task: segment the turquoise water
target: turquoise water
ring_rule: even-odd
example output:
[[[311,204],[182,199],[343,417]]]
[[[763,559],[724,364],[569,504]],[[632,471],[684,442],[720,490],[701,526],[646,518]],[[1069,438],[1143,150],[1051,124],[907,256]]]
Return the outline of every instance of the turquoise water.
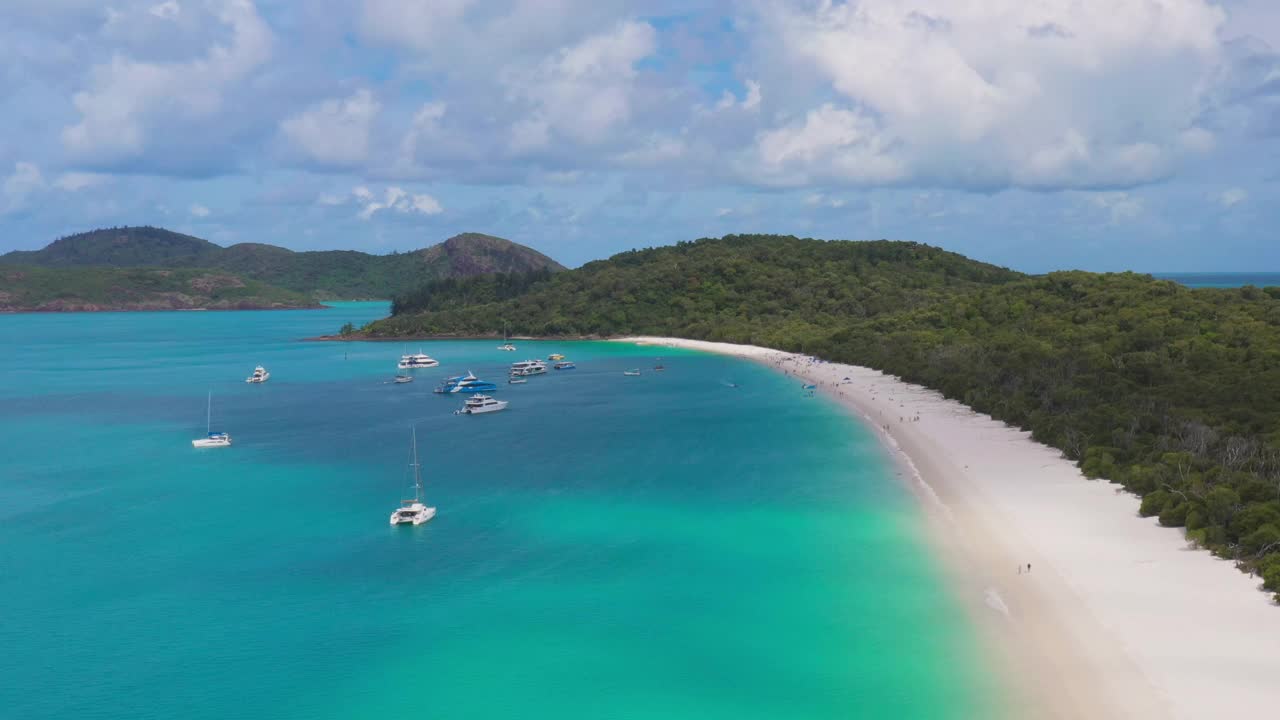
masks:
[[[873,439],[822,399],[804,399],[791,381],[752,364],[714,356],[663,350],[667,372],[624,378],[623,368],[654,365],[653,351],[619,344],[520,342],[517,354],[498,352],[494,341],[421,343],[444,364],[408,385],[387,385],[402,346],[383,343],[316,343],[297,340],[379,316],[386,305],[353,302],[324,311],[0,315],[0,716],[18,718],[967,718],[988,716],[990,691],[962,613],[948,597],[921,540],[916,512]],[[498,380],[506,362],[566,352],[580,367],[499,389],[510,410],[478,418],[452,415],[461,400],[432,395],[430,380],[466,370]],[[389,528],[386,518],[410,485],[406,467],[410,424],[416,424],[435,521],[420,528]],[[188,442],[203,433],[208,390],[213,391],[215,425],[233,433],[234,448],[197,451]],[[242,379],[260,362],[273,372],[269,384],[249,387]]]
[[[1229,273],[1154,273],[1155,277],[1176,281],[1190,287],[1219,287],[1226,288],[1250,285],[1261,287],[1280,286],[1280,272],[1231,272]]]

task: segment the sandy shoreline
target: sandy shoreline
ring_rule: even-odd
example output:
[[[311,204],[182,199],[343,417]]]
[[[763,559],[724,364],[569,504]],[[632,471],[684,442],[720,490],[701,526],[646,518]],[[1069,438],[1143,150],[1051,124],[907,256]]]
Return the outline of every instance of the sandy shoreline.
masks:
[[[1027,434],[926,390],[866,368],[832,363],[813,363],[798,355],[758,347],[666,338],[628,338],[619,340],[726,354],[756,360],[810,383],[878,430],[926,511],[930,533],[957,596],[974,617],[1007,694],[1009,718],[1197,718],[1242,715],[1268,717],[1280,703],[1280,611],[1258,587],[1260,582],[1206,552],[1189,549],[1180,532],[1137,516],[1138,500],[1110,483],[1088,480],[1057,451],[1032,441]]]

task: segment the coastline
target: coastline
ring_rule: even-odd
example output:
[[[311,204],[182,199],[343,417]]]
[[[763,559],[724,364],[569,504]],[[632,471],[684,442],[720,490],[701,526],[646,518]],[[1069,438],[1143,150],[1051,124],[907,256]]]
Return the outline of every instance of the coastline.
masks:
[[[1007,718],[1195,718],[1234,714],[1268,715],[1280,699],[1275,677],[1280,668],[1280,611],[1258,587],[1258,581],[1205,551],[1190,549],[1181,532],[1137,515],[1138,500],[1111,483],[1086,479],[1072,462],[1020,431],[923,388],[867,368],[835,363],[813,363],[798,354],[751,346],[670,338],[632,337],[615,341],[690,349],[751,359],[807,382],[875,430],[925,511],[927,532],[956,598],[973,618],[1000,689]]]

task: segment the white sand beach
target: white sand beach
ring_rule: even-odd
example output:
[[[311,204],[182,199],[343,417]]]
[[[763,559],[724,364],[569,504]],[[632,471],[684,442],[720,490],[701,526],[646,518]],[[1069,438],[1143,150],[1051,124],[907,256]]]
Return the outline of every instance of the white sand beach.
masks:
[[[714,352],[758,360],[811,384],[874,427],[898,459],[905,479],[926,508],[931,533],[960,601],[971,611],[990,646],[993,667],[1008,688],[1010,718],[1153,718],[1268,717],[1280,706],[1280,610],[1259,587],[1260,580],[1237,571],[1232,564],[1188,547],[1180,530],[1159,527],[1154,518],[1138,517],[1138,499],[1113,484],[1088,479],[1056,450],[1035,442],[1027,434],[924,389],[864,367],[811,361],[803,356],[759,347],[665,338],[627,338],[622,341]]]

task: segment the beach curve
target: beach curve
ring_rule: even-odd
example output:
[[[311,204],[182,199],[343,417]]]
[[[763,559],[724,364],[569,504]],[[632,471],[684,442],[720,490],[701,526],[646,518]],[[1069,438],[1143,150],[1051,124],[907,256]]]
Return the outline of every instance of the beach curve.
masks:
[[[928,532],[957,598],[974,619],[1005,695],[1006,715],[1015,718],[1194,718],[1231,714],[1269,715],[1280,696],[1274,680],[1280,668],[1280,611],[1258,587],[1258,579],[1240,573],[1228,562],[1189,547],[1181,532],[1137,515],[1138,500],[1115,484],[1085,478],[1071,461],[1019,431],[930,390],[865,367],[814,361],[804,356],[756,346],[656,337],[630,337],[617,340],[736,356],[760,362],[812,385],[876,431],[929,518]]]

